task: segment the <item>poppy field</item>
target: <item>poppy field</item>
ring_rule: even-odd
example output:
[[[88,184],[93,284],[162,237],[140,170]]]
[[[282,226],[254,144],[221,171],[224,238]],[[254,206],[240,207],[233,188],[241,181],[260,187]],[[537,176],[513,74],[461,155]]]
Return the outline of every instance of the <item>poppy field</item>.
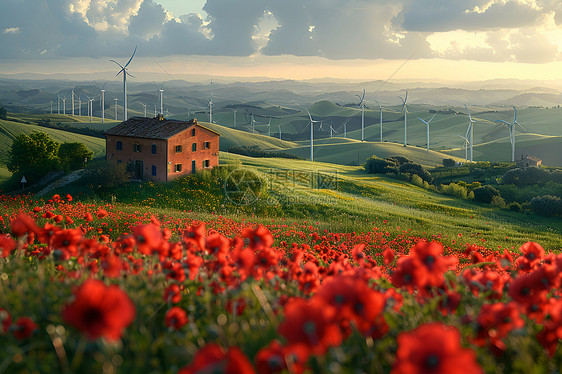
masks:
[[[54,196],[46,202],[23,196],[1,196],[0,235],[0,336],[4,343],[0,359],[0,373],[108,373],[127,372],[160,373],[363,373],[458,373],[557,372],[562,365],[562,301],[559,296],[562,279],[562,255],[531,240],[510,251],[464,240],[460,234],[453,246],[441,243],[436,235],[421,237],[412,235],[410,228],[388,227],[385,220],[362,232],[332,232],[320,229],[317,222],[258,223],[216,215],[211,216],[160,214],[146,210],[124,210],[121,206],[88,204],[74,201],[72,196]]]

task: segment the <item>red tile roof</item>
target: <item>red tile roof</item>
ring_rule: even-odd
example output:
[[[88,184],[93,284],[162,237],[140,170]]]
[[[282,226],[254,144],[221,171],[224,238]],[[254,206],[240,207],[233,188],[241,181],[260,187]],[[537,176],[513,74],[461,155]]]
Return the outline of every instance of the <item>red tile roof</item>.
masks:
[[[221,135],[216,132],[198,124],[196,120],[186,121],[182,121],[170,119],[166,119],[157,117],[153,118],[137,117],[133,117],[110,129],[105,132],[106,135],[125,136],[130,137],[154,139],[167,139],[195,125],[217,134],[217,135]]]

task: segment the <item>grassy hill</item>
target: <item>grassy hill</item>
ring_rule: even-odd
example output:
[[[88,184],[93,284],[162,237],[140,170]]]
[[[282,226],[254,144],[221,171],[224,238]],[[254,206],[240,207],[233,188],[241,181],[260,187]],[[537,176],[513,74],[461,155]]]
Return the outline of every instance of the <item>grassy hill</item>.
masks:
[[[71,133],[66,131],[41,127],[36,125],[6,120],[0,120],[0,165],[5,165],[8,159],[8,153],[11,147],[12,142],[15,137],[21,134],[29,134],[35,132],[44,132],[48,134],[56,141],[61,143],[66,142],[81,142],[90,150],[94,153],[94,157],[105,155],[105,140],[89,136]]]

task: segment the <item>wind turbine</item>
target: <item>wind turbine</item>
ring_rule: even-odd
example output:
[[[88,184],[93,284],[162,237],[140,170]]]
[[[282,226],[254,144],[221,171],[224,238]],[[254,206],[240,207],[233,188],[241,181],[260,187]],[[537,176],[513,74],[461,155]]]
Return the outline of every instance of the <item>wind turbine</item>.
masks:
[[[114,60],[109,60],[117,64],[122,69],[115,75],[117,76],[122,73],[123,73],[123,83],[124,103],[123,107],[124,109],[124,121],[127,121],[128,117],[127,108],[127,96],[126,79],[127,75],[134,77],[134,76],[128,73],[127,68],[127,67],[131,62],[136,52],[137,48],[136,46],[135,49],[131,57],[125,65],[123,66]]]
[[[514,112],[514,118],[512,123],[502,120],[496,120],[506,125],[507,125],[510,135],[510,140],[512,149],[512,153],[511,162],[515,162],[515,125],[517,125],[526,132],[526,130],[522,125],[517,122],[517,111],[515,107],[516,106],[513,106]]]
[[[279,133],[279,139],[282,140],[281,133],[281,129],[280,125],[278,125]]]
[[[65,103],[67,98],[66,96],[62,98],[61,98],[63,102],[63,112],[64,116],[66,114],[65,109]]]
[[[144,108],[144,116],[146,119],[147,115],[147,105],[143,103],[141,104]]]
[[[72,111],[72,116],[76,115],[75,114],[74,101],[74,95],[75,97],[74,90],[74,85],[71,92]]]
[[[165,82],[164,81],[160,87],[155,83],[157,82],[154,82],[155,85],[160,94],[160,114],[163,115],[164,115],[163,108],[163,91],[164,93],[163,87]]]
[[[271,136],[271,116],[268,123],[268,136]]]
[[[426,121],[419,117],[417,118],[421,121],[425,124],[426,124],[427,128],[427,152],[429,152],[429,143],[430,145],[429,136],[429,125],[430,123],[436,115],[435,113],[428,121]]]
[[[254,135],[255,131],[255,124],[256,122],[254,118],[254,114],[252,112],[251,116],[251,120],[252,132]]]
[[[476,121],[472,119],[470,112],[468,108],[465,103],[465,108],[466,108],[469,119],[469,124],[467,129],[467,133],[465,137],[469,139],[470,147],[470,161],[473,162],[473,143],[474,145],[473,138],[473,131],[474,125],[473,125]]]
[[[337,135],[337,131],[332,127],[334,126],[330,125],[330,138],[334,137],[333,136],[334,131]]]
[[[305,110],[307,111],[310,121],[310,130],[311,128],[310,137],[310,160],[313,161],[314,161],[313,145],[314,137],[313,128],[314,130],[314,123],[323,123],[320,121],[314,121],[308,109]]]
[[[361,137],[361,141],[364,141],[364,109],[366,105],[364,100],[366,92],[364,88],[363,93],[363,95],[362,96],[356,95],[360,100],[359,104],[358,104],[361,108],[362,118]]]
[[[376,100],[374,100],[377,104],[379,107],[380,111],[379,115],[380,127],[380,142],[383,142],[383,108],[380,103]]]
[[[407,145],[407,112],[408,114],[407,108],[407,104],[408,92],[406,89],[406,93],[405,98],[400,97],[400,98],[402,101],[403,102],[402,111],[404,114],[404,147],[408,146]]]
[[[53,114],[53,107],[52,109],[53,105],[53,101],[50,101],[50,114]]]
[[[57,114],[61,115],[60,114],[60,102],[61,98],[60,95],[57,95]]]
[[[212,79],[211,78],[210,84],[210,88],[211,94],[209,102],[209,122],[212,123],[212,108],[213,104],[212,99],[213,101],[212,83]]]
[[[465,137],[461,135],[456,135],[462,138],[465,142],[464,141],[465,149],[465,161],[468,162],[468,146],[470,143],[467,137]]]
[[[82,97],[78,96],[79,106],[79,116],[81,116],[81,98]]]
[[[234,127],[236,127],[236,119],[237,109],[234,109],[233,116],[234,114],[234,120],[233,124],[234,122]]]
[[[102,123],[104,123],[105,113],[105,88],[104,90],[106,83],[107,85],[107,81],[104,83],[102,87],[99,86],[95,80],[94,82],[101,92],[101,99],[102,117]]]

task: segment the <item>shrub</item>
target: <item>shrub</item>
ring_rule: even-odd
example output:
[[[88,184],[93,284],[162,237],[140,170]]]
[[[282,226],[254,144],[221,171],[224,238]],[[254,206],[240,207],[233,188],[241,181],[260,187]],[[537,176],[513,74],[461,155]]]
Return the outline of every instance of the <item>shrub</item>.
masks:
[[[467,189],[463,186],[459,184],[453,183],[451,183],[447,185],[440,185],[440,189],[443,194],[460,198],[465,199],[469,198],[468,197],[468,193]]]
[[[109,162],[104,160],[88,168],[83,178],[84,185],[90,185],[94,189],[105,189],[117,186],[128,182],[131,176],[131,175],[126,169],[126,165],[123,163],[116,164],[118,163]]]
[[[497,195],[499,196],[493,196],[492,198],[491,205],[494,206],[498,207],[502,209],[506,207],[506,204],[504,200],[501,196]]]
[[[555,196],[547,195],[542,196],[533,198],[530,202],[530,209],[536,213],[540,215],[548,217],[558,215],[562,215],[562,200]]]
[[[415,163],[404,163],[406,164],[402,164],[399,168],[400,173],[408,174],[413,175],[417,175],[422,179],[425,181],[429,182],[429,183],[433,181],[433,176],[426,170],[420,165]]]
[[[419,187],[424,187],[424,183],[423,179],[419,176],[415,174],[414,173],[411,177],[411,183]]]
[[[391,173],[396,174],[398,171],[397,165],[395,161],[387,159],[383,159],[374,155],[367,159],[363,166],[368,173],[373,174],[382,174]]]
[[[485,186],[476,188],[472,191],[474,194],[474,198],[476,201],[485,203],[490,204],[495,196],[500,196],[500,192],[496,189],[491,186],[487,185]]]
[[[549,182],[550,178],[550,174],[547,170],[536,167],[526,167],[524,168],[520,168],[512,169],[508,171],[503,175],[502,180],[502,184],[513,184],[519,186],[527,186]]]
[[[507,208],[512,211],[517,212],[521,212],[522,210],[522,208],[520,204],[516,202],[511,202],[513,203],[508,204]]]
[[[449,158],[445,158],[442,160],[444,168],[445,167],[454,167],[456,163],[454,159]]]

